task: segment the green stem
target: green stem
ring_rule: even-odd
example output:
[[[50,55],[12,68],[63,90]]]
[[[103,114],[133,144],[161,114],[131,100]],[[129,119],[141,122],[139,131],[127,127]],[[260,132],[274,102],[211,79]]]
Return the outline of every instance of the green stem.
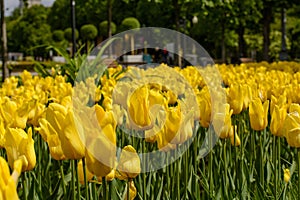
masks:
[[[77,188],[77,192],[78,196],[77,194],[78,200],[82,199],[81,198],[80,183],[79,179],[78,166],[77,168],[78,164],[78,160],[75,160],[75,165],[76,179]]]
[[[146,160],[145,152],[146,154],[145,140],[143,140],[142,143],[142,151],[143,155],[142,160],[143,161],[142,166],[142,174],[143,184],[142,182],[143,186],[143,199],[147,199],[146,186],[146,177],[145,168],[146,164],[145,160],[146,162],[145,158]]]
[[[93,184],[92,182],[92,193],[93,199],[98,199],[97,190],[95,181]]]
[[[127,182],[127,200],[130,200],[130,186],[131,180],[130,178]]]
[[[41,161],[42,153],[41,149],[42,145],[42,139],[40,135],[38,133],[37,135],[38,147],[37,152],[38,150],[38,172],[39,170],[38,175],[38,180],[40,184],[38,184],[39,192],[42,192],[42,183],[41,185],[42,181],[42,165]],[[33,134],[34,132],[34,128],[32,128]]]
[[[177,180],[176,178],[177,185],[176,183],[177,189],[177,199],[181,199],[180,192],[180,162],[179,164],[180,159],[178,159],[174,162],[176,162],[176,174]],[[177,150],[178,152],[178,148],[175,149],[176,153],[178,153]]]
[[[300,200],[300,194],[299,196],[300,192],[300,148],[297,149],[298,153],[297,151],[298,155],[297,153],[298,159],[298,200]]]
[[[274,164],[273,162],[274,166],[274,180],[275,178],[274,185],[274,199],[277,200],[277,148],[276,146],[277,136],[274,135],[273,138],[274,139],[273,142],[273,152],[274,162],[273,160]]]
[[[85,194],[86,200],[89,200],[89,193],[88,188],[89,190],[88,186],[87,175],[86,171],[87,173],[87,167],[85,162],[85,158],[82,158],[83,169],[84,177],[85,190]]]
[[[195,126],[195,130],[194,130],[196,135],[193,137],[195,137],[193,143],[193,151],[194,155],[192,156],[194,156],[193,161],[194,173],[197,174],[198,166],[197,160],[198,150],[197,148],[198,144],[198,140],[199,134],[197,134],[198,132],[198,128],[196,123]],[[192,176],[193,190],[192,189],[194,197],[197,197],[197,183],[196,176]]]
[[[103,198],[104,200],[108,200],[109,198],[107,188],[107,182],[106,177],[102,177],[102,181],[103,191]]]
[[[189,166],[189,154],[188,156],[189,151],[187,150],[186,149],[184,156],[184,161],[183,165],[185,170],[184,171],[184,186],[187,186],[188,184],[188,174],[189,174],[188,170],[190,169]],[[186,199],[187,195],[187,187],[184,187],[184,199]],[[182,144],[185,145],[185,148],[188,148],[187,144]]]
[[[72,199],[75,200],[76,198],[76,194],[75,192],[76,188],[75,179],[76,175],[75,168],[75,161],[73,160],[71,160],[71,165],[72,177],[71,182],[72,180]]]
[[[227,187],[228,183],[227,170],[227,160],[226,155],[227,157],[226,152],[226,145],[227,141],[225,140],[223,141],[224,145],[223,150],[225,151],[223,152],[224,158],[224,166],[225,182],[225,186],[224,190],[225,194],[225,199],[228,195],[228,191]]]
[[[235,192],[238,193],[239,182],[237,181],[239,181],[238,178],[238,149],[236,145],[236,136],[235,131],[237,130],[234,130],[234,143],[235,159],[235,164],[234,162],[235,166],[234,168],[235,172]],[[237,121],[236,122],[237,124]]]
[[[277,139],[277,157],[279,170],[278,171],[278,177],[281,177],[281,139],[279,136]]]
[[[261,131],[261,134],[259,138],[260,142],[260,150],[261,156],[260,154],[261,159],[260,172],[260,181],[263,188],[264,186],[264,161],[263,157],[264,153],[264,148],[262,139],[263,135],[263,131]]]
[[[29,199],[27,197],[28,193],[27,182],[26,172],[23,172],[22,179],[23,192],[23,196],[24,200],[25,200]]]
[[[208,131],[209,130],[208,132],[209,136],[208,135],[209,141],[209,197],[212,198],[213,196],[213,192],[214,188],[213,187],[213,178],[212,174],[213,176],[212,166],[213,162],[212,157],[213,157],[212,152],[212,133],[209,127]]]
[[[62,181],[61,181],[63,189],[63,193],[65,197],[66,195],[66,187],[64,179],[64,174],[63,165],[63,161],[59,161],[60,165],[60,169],[61,177]]]

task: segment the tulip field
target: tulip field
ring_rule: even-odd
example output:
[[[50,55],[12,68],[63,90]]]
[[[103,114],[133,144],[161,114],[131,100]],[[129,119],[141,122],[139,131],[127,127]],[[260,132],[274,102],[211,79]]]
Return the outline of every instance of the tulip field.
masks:
[[[300,62],[261,62],[236,65],[217,64],[213,66],[201,67],[190,66],[185,68],[172,67],[162,64],[154,68],[144,69],[132,66],[125,68],[123,66],[95,68],[104,73],[88,76],[86,72],[81,74],[75,68],[56,65],[49,71],[37,70],[39,75],[33,75],[26,70],[18,76],[12,76],[6,79],[0,87],[0,199],[21,199],[25,200],[40,199],[105,199],[138,199],[142,200],[171,199],[284,199],[289,200],[300,199]]]

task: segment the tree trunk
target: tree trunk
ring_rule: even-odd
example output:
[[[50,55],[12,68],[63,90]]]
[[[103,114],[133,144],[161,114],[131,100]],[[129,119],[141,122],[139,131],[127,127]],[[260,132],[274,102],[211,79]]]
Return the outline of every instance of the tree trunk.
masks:
[[[269,55],[270,37],[270,26],[272,18],[272,7],[268,5],[267,6],[265,2],[263,12],[263,60],[268,61],[270,61]]]
[[[222,22],[222,31],[221,29],[222,33],[221,45],[222,47],[222,62],[225,63],[226,61],[226,53],[225,38],[225,23],[223,19]],[[225,18],[225,14],[224,12],[224,16]]]
[[[238,50],[239,54],[238,57],[241,58],[246,56],[246,50],[244,37],[245,27],[243,25],[239,25],[238,32],[238,46],[239,52]]]
[[[4,0],[0,0],[1,19],[1,41],[2,53],[1,51],[2,59],[2,82],[4,82],[5,78],[7,78],[9,75],[9,73],[7,65],[8,56],[7,51],[7,39],[6,30],[5,15],[5,11]]]

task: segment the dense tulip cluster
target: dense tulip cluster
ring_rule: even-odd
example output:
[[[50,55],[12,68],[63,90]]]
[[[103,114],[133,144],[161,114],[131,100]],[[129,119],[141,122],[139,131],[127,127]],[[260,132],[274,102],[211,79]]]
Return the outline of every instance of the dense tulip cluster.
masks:
[[[154,69],[150,68],[146,70],[133,67],[123,70],[121,66],[107,69],[107,73],[101,77],[99,83],[95,83],[96,77],[90,78],[73,86],[67,81],[66,77],[60,75],[45,77],[33,76],[25,70],[19,77],[11,77],[5,80],[0,90],[0,148],[4,148],[7,162],[0,156],[0,199],[17,199],[16,185],[18,185],[18,177],[24,172],[34,170],[37,162],[36,147],[38,133],[47,146],[51,158],[59,162],[76,160],[78,181],[84,185],[88,181],[104,184],[116,178],[128,182],[127,189],[127,194],[132,200],[139,192],[135,186],[135,182],[142,170],[139,155],[141,151],[140,144],[131,144],[129,139],[120,142],[124,137],[122,131],[118,127],[126,127],[126,130],[135,131],[143,133],[142,141],[153,149],[165,152],[172,151],[193,137],[193,133],[202,134],[193,130],[199,125],[201,130],[207,130],[212,125],[214,132],[225,146],[228,139],[235,148],[255,148],[255,146],[246,146],[245,139],[247,133],[253,135],[257,131],[263,133],[258,137],[267,137],[263,134],[271,133],[275,137],[284,137],[289,147],[300,148],[300,64],[291,62],[269,63],[256,63],[242,64],[238,66],[230,65],[220,65],[205,68],[187,67],[183,69],[170,67],[162,65]],[[286,183],[291,181],[293,174],[286,168],[282,177]],[[7,163],[14,172],[10,175]]]

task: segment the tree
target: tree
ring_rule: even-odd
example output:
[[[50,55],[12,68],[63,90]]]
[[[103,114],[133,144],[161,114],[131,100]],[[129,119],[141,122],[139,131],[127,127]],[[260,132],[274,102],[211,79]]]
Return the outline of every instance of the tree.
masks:
[[[72,28],[68,27],[70,28],[66,28],[64,31],[64,37],[67,41],[72,42]],[[75,31],[75,35],[76,41],[78,39],[79,35],[79,33],[77,29]]]
[[[108,37],[108,31],[107,33],[108,27],[107,28],[108,24],[108,21],[106,20],[104,21],[102,21],[99,25],[99,32],[100,36],[107,37]],[[113,22],[111,22],[111,34],[117,33],[116,32],[116,24]]]
[[[53,4],[49,13],[47,23],[51,26],[51,30],[63,30],[71,26],[71,21],[70,16],[71,14],[69,2],[68,0],[56,0]]]
[[[123,31],[133,29],[140,28],[140,23],[136,18],[132,17],[127,17],[129,18],[126,18],[122,21],[121,26],[121,30]]]
[[[25,8],[22,16],[16,20],[15,25],[11,31],[11,38],[9,38],[11,44],[13,44],[12,50],[20,51],[25,53],[25,55],[40,57],[47,57],[48,52],[45,47],[40,47],[43,45],[49,45],[51,42],[51,27],[47,23],[48,9],[41,5],[36,5],[29,8]]]
[[[53,45],[58,47],[65,48],[67,47],[68,43],[65,38],[64,35],[64,31],[62,30],[57,30],[53,31],[52,35]]]
[[[88,52],[89,48],[89,43],[97,37],[98,33],[98,31],[96,27],[92,24],[85,24],[87,25],[83,25],[80,29],[80,33],[81,37],[85,43],[86,45],[86,52]]]

